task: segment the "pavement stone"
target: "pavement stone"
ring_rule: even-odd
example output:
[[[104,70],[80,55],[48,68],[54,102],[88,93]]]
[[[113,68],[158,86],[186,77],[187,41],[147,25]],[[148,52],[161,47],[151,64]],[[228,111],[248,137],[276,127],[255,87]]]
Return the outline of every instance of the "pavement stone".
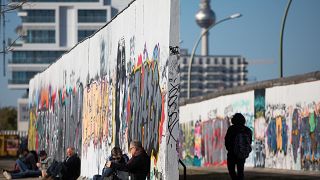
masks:
[[[320,180],[320,171],[306,171],[284,170],[264,168],[255,168],[245,167],[245,172],[246,180],[251,180],[255,179],[264,180],[272,179],[289,180]],[[228,172],[226,167],[187,167],[187,180],[210,180],[215,179],[222,180],[229,179]],[[0,159],[0,170],[5,169],[12,169],[14,165],[15,159]],[[179,175],[180,173],[179,179],[183,180],[183,170],[179,167]],[[40,178],[25,178],[22,180],[40,180]],[[5,180],[5,179],[2,173],[0,173],[0,180]]]

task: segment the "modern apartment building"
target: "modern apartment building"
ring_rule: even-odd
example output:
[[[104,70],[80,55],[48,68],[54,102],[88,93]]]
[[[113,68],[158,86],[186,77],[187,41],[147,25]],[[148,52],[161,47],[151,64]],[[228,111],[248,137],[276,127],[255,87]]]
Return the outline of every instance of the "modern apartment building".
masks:
[[[17,33],[23,37],[15,43],[12,53],[12,59],[9,59],[8,68],[12,76],[8,83],[8,88],[18,90],[28,90],[29,81],[35,74],[44,70],[52,63],[56,61],[60,56],[71,48],[77,43],[93,33],[104,25],[120,10],[129,4],[130,0],[30,0],[18,9],[18,16],[20,16],[22,23],[17,29]],[[26,130],[29,118],[28,111],[20,111],[27,108],[27,102],[26,97],[18,100],[18,123],[26,125],[20,126],[18,130]],[[21,0],[12,0],[11,3],[21,3]]]
[[[247,74],[248,72],[247,67],[248,63],[246,61],[244,57],[240,56],[222,55],[223,56],[215,55],[210,55],[206,56],[196,55],[193,60],[190,76],[191,82],[190,97],[202,96],[212,92],[216,92],[222,90],[226,88],[234,87],[246,84],[247,80]],[[180,66],[180,98],[186,98],[188,90],[188,70],[190,58],[190,54],[188,54],[187,50],[182,49],[180,53],[180,60],[179,58]]]

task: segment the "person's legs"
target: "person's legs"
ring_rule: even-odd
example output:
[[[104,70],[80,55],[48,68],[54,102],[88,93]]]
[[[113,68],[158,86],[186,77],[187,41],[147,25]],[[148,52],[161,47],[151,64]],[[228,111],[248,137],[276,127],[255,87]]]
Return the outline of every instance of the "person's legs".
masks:
[[[237,176],[235,170],[235,159],[231,157],[228,157],[227,160],[227,165],[229,173],[230,176],[232,180],[237,180]]]
[[[42,174],[40,170],[27,170],[26,173],[26,177],[38,177],[42,175],[40,174]]]
[[[39,170],[25,170],[27,171],[16,173],[12,173],[11,175],[12,179],[16,179],[30,177],[37,177],[41,176],[41,171]]]
[[[28,168],[26,164],[19,159],[15,161],[17,162],[16,163],[20,170],[20,172],[23,172],[27,170]]]
[[[244,168],[245,160],[238,160],[237,163],[237,176],[238,178],[236,179],[243,180],[244,178]]]
[[[25,178],[27,173],[27,171],[23,171],[25,172],[12,173],[11,175],[12,179],[16,179]]]

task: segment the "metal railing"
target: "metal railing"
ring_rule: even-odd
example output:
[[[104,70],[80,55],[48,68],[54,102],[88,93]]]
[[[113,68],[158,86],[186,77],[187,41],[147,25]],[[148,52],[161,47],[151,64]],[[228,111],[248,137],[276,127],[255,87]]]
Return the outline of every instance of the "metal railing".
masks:
[[[186,166],[181,159],[179,159],[179,163],[183,166],[184,171],[183,172],[183,179],[186,180],[187,179],[186,176]]]

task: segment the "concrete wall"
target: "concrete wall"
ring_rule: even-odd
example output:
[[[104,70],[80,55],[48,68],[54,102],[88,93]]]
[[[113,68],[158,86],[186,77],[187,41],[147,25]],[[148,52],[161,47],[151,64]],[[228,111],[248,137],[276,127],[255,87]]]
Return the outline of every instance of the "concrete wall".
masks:
[[[50,155],[59,160],[65,159],[65,151],[68,146],[74,146],[81,157],[81,176],[90,177],[101,172],[113,146],[120,146],[124,152],[128,152],[128,147],[131,140],[136,139],[141,140],[147,152],[151,158],[151,166],[150,173],[151,179],[178,179],[178,168],[177,149],[179,113],[178,102],[179,93],[178,89],[179,83],[177,56],[175,52],[170,50],[170,46],[178,46],[179,35],[179,29],[177,25],[179,21],[179,0],[138,0],[133,2],[122,12],[96,34],[79,44],[40,74],[36,75],[30,82],[29,87],[30,122],[29,131],[29,149],[46,149]]]
[[[241,112],[247,119],[246,125],[252,130],[254,135],[252,144],[253,150],[246,162],[246,166],[284,169],[320,171],[320,72],[305,76],[296,77],[290,80],[278,80],[257,84],[247,86],[247,87],[230,90],[224,94],[215,95],[211,98],[203,98],[206,100],[197,100],[188,102],[180,107],[180,131],[179,156],[187,165],[200,166],[222,166],[226,165],[226,156],[227,152],[224,145],[224,138],[227,129],[230,125],[230,117],[237,112]],[[310,83],[310,78],[314,78]]]

